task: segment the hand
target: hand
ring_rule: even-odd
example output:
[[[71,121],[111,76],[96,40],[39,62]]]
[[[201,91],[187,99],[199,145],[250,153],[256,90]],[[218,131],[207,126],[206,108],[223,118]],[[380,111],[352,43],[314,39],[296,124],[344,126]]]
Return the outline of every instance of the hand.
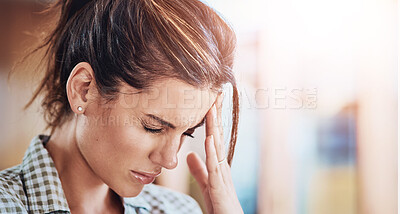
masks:
[[[227,162],[226,158],[222,125],[221,124],[221,111],[223,95],[220,93],[212,107],[208,112],[206,116],[206,138],[205,142],[206,158],[206,163],[204,163],[196,153],[192,152],[187,156],[187,162],[191,173],[199,184],[204,198],[205,200],[206,208],[209,214],[225,214],[243,213],[243,212],[235,191],[231,176],[230,166]],[[220,160],[223,162],[219,164]]]

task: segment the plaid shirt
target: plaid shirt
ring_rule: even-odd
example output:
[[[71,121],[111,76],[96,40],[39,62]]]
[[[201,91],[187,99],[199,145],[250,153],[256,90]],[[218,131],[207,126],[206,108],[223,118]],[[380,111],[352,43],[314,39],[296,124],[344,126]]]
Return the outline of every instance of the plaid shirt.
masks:
[[[0,171],[0,213],[70,213],[70,212],[54,162],[43,144],[47,142],[49,136],[43,135],[38,135],[33,138],[29,147],[25,154],[22,164]],[[149,184],[144,186],[142,191],[137,197],[123,198],[124,204],[125,214],[142,213],[202,213],[202,212],[197,202],[189,196],[154,184]]]

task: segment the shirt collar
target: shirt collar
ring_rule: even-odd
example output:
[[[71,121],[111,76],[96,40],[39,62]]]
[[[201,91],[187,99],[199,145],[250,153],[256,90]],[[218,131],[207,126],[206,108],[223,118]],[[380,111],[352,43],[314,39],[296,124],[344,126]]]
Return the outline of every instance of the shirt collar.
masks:
[[[44,145],[50,137],[46,135],[40,134],[33,138],[25,154],[21,165],[21,169],[29,205],[30,211],[34,213],[48,213],[56,211],[66,211],[70,212],[65,195],[64,194],[57,170],[51,157]],[[125,207],[127,209],[126,204],[135,209],[143,208],[150,212],[152,206],[146,201],[144,197],[140,197],[146,189],[146,185],[143,191],[136,197],[123,198]]]
[[[22,164],[22,173],[30,210],[32,213],[47,213],[60,210],[65,211],[70,211],[62,187],[58,174],[53,161],[47,150],[43,147],[43,142],[47,142],[49,136],[41,135],[37,135],[32,140],[29,147],[24,156]]]
[[[149,213],[151,209],[151,205],[142,197],[141,196],[142,193],[141,192],[138,196],[134,197],[129,197],[123,198],[125,206],[126,205],[128,205],[134,208],[140,207],[141,208],[146,209]]]

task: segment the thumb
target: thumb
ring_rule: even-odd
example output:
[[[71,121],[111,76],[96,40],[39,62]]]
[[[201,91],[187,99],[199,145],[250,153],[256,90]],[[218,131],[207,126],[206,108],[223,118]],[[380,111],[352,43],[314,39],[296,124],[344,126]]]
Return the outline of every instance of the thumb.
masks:
[[[208,182],[208,173],[205,164],[201,159],[198,154],[194,152],[190,152],[187,156],[187,163],[190,171],[193,176],[199,184],[201,188],[202,189],[206,187]]]

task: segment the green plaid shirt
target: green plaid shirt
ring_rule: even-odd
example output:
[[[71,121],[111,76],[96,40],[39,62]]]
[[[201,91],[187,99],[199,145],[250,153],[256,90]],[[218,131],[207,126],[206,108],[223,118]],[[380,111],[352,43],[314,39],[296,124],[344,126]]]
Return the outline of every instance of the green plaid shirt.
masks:
[[[22,164],[0,171],[0,213],[70,213],[70,212],[54,162],[43,144],[47,142],[49,136],[43,135],[38,135],[33,138],[29,147],[25,154]],[[137,197],[123,198],[124,202],[125,214],[143,213],[202,213],[198,204],[194,199],[187,195],[153,184],[149,184],[144,186],[143,190]]]

